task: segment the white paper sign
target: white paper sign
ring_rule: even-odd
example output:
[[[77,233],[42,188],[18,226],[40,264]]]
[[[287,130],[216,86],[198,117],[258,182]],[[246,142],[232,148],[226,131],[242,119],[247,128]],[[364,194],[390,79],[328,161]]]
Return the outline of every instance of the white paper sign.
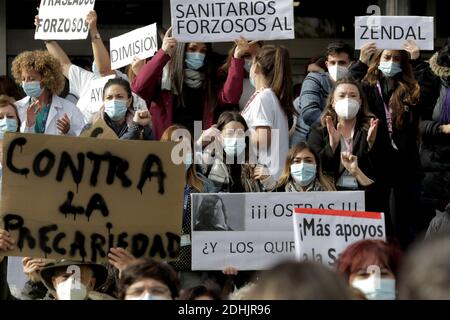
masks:
[[[50,40],[63,40],[86,39],[89,31],[89,27],[86,21],[86,18],[89,12],[94,9],[95,0],[41,0],[39,10],[39,24],[36,28],[35,35],[35,39]]]
[[[355,49],[359,49],[366,44],[371,42],[375,42],[378,48],[382,49],[401,50],[404,44],[407,40],[411,40],[415,42],[421,50],[434,50],[434,17],[406,16],[361,16],[355,18]]]
[[[376,212],[358,212],[354,211],[313,209],[297,208],[295,211],[294,219],[296,258],[300,261],[309,261],[320,262],[328,266],[333,266],[337,257],[351,244],[360,240],[367,239],[378,239],[385,240],[385,227],[384,214]]]
[[[111,65],[112,69],[117,69],[130,64],[133,62],[133,58],[136,57],[142,60],[153,56],[158,49],[157,44],[157,25],[155,23],[150,25],[137,29],[117,37],[110,39],[110,49]]]
[[[225,0],[221,1],[213,0],[193,0],[189,1],[181,0],[171,0],[172,30],[173,35],[179,42],[221,42],[234,41],[242,36],[249,40],[262,40],[295,39],[294,24],[294,13],[293,0],[259,1],[237,0]]]
[[[294,230],[292,222],[293,208],[319,208],[364,211],[364,192],[358,191],[343,191],[339,192],[312,192],[290,193],[250,193],[230,194],[226,193],[210,194],[192,194],[192,270],[223,270],[226,266],[231,266],[241,270],[263,270],[269,268],[275,264],[286,259],[295,260],[295,253]]]
[[[90,102],[89,107],[94,110],[99,110],[101,107],[103,103],[103,90],[105,85],[108,81],[109,80],[115,78],[115,75],[111,75],[109,76],[103,77],[98,79],[92,80],[90,84]]]

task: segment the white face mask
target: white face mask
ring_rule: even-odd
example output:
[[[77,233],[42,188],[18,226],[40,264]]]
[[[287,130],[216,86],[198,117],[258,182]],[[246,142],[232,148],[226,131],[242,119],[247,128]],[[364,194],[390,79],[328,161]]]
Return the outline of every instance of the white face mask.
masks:
[[[379,276],[372,275],[366,279],[360,280],[354,280],[351,285],[364,293],[367,299],[372,300],[396,300],[395,279],[389,278],[379,278]]]
[[[335,110],[339,118],[346,119],[344,120],[349,120],[355,118],[360,108],[360,103],[356,100],[348,98],[338,100],[335,105]]]
[[[87,289],[85,285],[78,280],[77,281],[73,275],[66,280],[60,283],[56,287],[56,289],[58,300],[85,300],[87,297]]]
[[[347,67],[340,66],[336,64],[330,67],[328,67],[328,71],[332,80],[336,82],[337,81],[343,78],[347,75],[349,71]]]

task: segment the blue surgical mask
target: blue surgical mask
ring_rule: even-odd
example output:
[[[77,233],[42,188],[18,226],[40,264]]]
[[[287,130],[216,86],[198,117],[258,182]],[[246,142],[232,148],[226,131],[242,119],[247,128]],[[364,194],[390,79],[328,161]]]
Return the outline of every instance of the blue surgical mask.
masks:
[[[252,59],[245,59],[244,69],[249,73],[252,65]]]
[[[41,88],[41,82],[39,81],[31,81],[29,82],[22,82],[22,87],[26,95],[33,98],[37,98],[43,94],[44,88]]]
[[[166,297],[157,295],[149,294],[147,291],[145,294],[138,297],[129,297],[125,299],[127,300],[171,300]]]
[[[226,137],[223,141],[223,145],[225,153],[230,156],[238,156],[244,151],[246,147],[245,138],[230,137]]]
[[[358,289],[363,292],[368,300],[396,300],[396,295],[395,280],[390,278],[378,278],[377,282],[377,277],[373,275],[365,279],[360,280],[358,279],[352,281],[352,286]]]
[[[3,140],[5,132],[17,132],[18,124],[16,119],[12,119],[4,117],[5,118],[0,119],[0,140]]]
[[[127,102],[128,101],[124,100],[112,99],[114,100],[109,100],[105,102],[105,111],[111,120],[116,121],[120,120],[120,119],[124,118],[125,115],[127,111]]]
[[[186,52],[185,57],[185,61],[187,68],[193,70],[197,70],[201,68],[204,64],[205,56],[206,55],[198,52]]]
[[[378,67],[379,70],[387,77],[393,77],[399,73],[402,72],[402,69],[400,64],[396,62],[390,61],[384,62],[386,61],[381,61]]]
[[[306,163],[302,162],[298,164],[292,164],[291,167],[291,175],[295,182],[301,186],[304,187],[309,185],[315,179],[316,175],[316,165],[314,164]]]

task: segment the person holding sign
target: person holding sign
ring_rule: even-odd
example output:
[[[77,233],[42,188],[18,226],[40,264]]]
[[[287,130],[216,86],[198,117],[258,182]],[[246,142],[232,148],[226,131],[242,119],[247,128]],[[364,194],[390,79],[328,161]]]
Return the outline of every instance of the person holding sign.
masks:
[[[213,112],[215,105],[230,104],[238,104],[241,92],[235,91],[232,85],[237,76],[242,83],[243,75],[243,59],[236,59],[229,71],[228,78],[233,80],[227,81],[221,91],[214,87],[213,81],[216,77],[216,71],[212,63],[212,57],[211,46],[201,42],[185,43],[178,43],[176,39],[171,37],[171,27],[164,37],[162,47],[149,62],[144,65],[132,84],[133,92],[144,98],[150,108],[153,118],[155,136],[158,140],[166,128],[175,123],[183,125],[193,132],[194,121],[202,121],[203,127],[208,128],[213,124]]]
[[[282,169],[282,162],[286,158],[289,148],[289,132],[288,119],[293,117],[296,112],[293,106],[291,69],[289,53],[285,47],[279,46],[271,46],[265,45],[257,54],[254,58],[250,72],[250,80],[254,85],[256,90],[244,109],[241,113],[248,126],[253,132],[251,139],[251,154],[256,155],[258,163],[268,166],[271,175],[276,179],[280,176]]]
[[[402,253],[398,247],[380,240],[362,240],[348,246],[346,250],[340,255],[336,265],[337,272],[344,276],[350,285],[362,291],[369,300],[396,300],[396,281],[402,257]]]
[[[85,69],[72,63],[67,55],[55,40],[45,41],[46,48],[51,55],[60,62],[64,76],[69,80],[69,93],[78,99],[76,104],[83,114],[85,118],[85,123],[92,123],[93,118],[100,108],[102,104],[102,94],[103,87],[106,82],[107,77],[114,76],[127,79],[126,75],[117,70],[111,70],[111,63],[109,54],[102,40],[97,27],[97,15],[95,10],[91,10],[86,18],[90,31],[91,43],[94,60],[92,64],[92,72]],[[145,101],[133,93],[135,102],[140,108],[144,109],[147,107]],[[35,25],[39,25],[39,16],[35,16]]]
[[[249,164],[249,140],[244,133],[249,131],[245,120],[238,112],[226,112],[221,114],[216,125],[205,131],[202,137],[200,137],[197,143],[201,144],[204,137],[213,136],[219,140],[217,145],[219,150],[215,150],[215,154],[211,155],[214,159],[210,165],[206,165],[202,167],[203,173],[208,175],[208,177],[214,184],[215,192],[229,192],[233,193],[250,192],[261,192],[275,188],[275,182],[264,165],[256,165]]]
[[[360,63],[355,64],[350,71],[354,75],[359,78],[363,75],[362,83],[364,92],[371,112],[380,120],[377,141],[380,151],[375,157],[374,161],[377,179],[379,184],[383,188],[378,193],[379,202],[388,203],[391,189],[392,187],[395,201],[391,213],[395,222],[395,233],[404,248],[412,242],[419,228],[419,221],[421,217],[419,198],[420,198],[422,171],[418,147],[419,125],[420,118],[423,112],[423,104],[420,98],[420,87],[414,76],[411,59],[417,59],[420,53],[419,49],[411,41],[405,50],[378,50],[369,61],[364,55],[366,50],[361,50]],[[389,209],[388,204],[383,212],[387,213]],[[369,65],[364,63],[370,61]]]
[[[70,102],[58,96],[64,88],[64,80],[60,63],[47,52],[38,50],[36,51],[27,51],[22,53],[15,58],[12,64],[12,72],[16,82],[22,84],[26,97],[16,103],[20,119],[22,123],[21,132],[61,135],[65,135],[78,136],[84,126],[84,118],[80,110]]]
[[[103,92],[103,106],[97,115],[95,119],[103,118],[107,124],[116,134],[120,139],[129,140],[152,140],[153,138],[151,127],[151,117],[149,111],[145,110],[136,110],[133,115],[134,105],[134,100],[129,82],[120,78],[113,78],[108,81],[105,86]]]
[[[288,154],[282,175],[280,177],[276,190],[282,192],[298,192],[321,191],[335,191],[336,189],[332,179],[323,174],[320,162],[320,158],[316,152],[304,142],[301,142],[291,148]]]

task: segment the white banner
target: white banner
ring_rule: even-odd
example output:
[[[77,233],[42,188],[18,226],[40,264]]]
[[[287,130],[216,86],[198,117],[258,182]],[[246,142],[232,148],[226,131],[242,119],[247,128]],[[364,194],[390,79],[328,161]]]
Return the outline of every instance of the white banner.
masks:
[[[133,62],[133,58],[136,57],[142,60],[153,56],[158,49],[157,42],[157,25],[155,23],[150,25],[137,29],[117,37],[110,39],[110,49],[111,65],[112,69],[117,69],[130,64]]]
[[[105,85],[108,81],[109,80],[115,78],[115,75],[112,75],[100,78],[91,81],[90,84],[90,99],[89,108],[93,110],[99,110],[101,107],[103,103],[103,90]]]
[[[294,13],[293,0],[262,1],[236,0],[225,0],[221,1],[213,0],[193,0],[189,1],[181,0],[171,0],[172,30],[173,37],[182,42],[221,42],[234,41],[242,36],[249,40],[264,40],[295,39],[294,24]]]
[[[223,270],[226,266],[231,266],[241,270],[264,270],[283,260],[295,260],[294,228],[292,224],[293,208],[319,208],[364,211],[364,192],[359,191],[353,192],[312,192],[290,193],[252,193],[230,194],[226,193],[212,194],[192,194],[192,270]]]
[[[371,42],[375,42],[378,48],[383,49],[398,50],[402,50],[404,43],[408,40],[412,40],[418,45],[421,50],[434,50],[434,17],[406,16],[361,16],[355,18],[355,49],[359,49],[366,44]]]
[[[319,262],[331,267],[334,266],[336,259],[349,245],[360,240],[367,239],[378,239],[385,240],[385,227],[384,214],[376,212],[360,212],[344,210],[333,210],[313,209],[297,208],[295,211],[294,219],[296,258],[300,261],[308,261]]]
[[[89,27],[86,21],[86,18],[89,12],[94,9],[95,0],[41,0],[39,10],[39,16],[40,20],[39,24],[36,28],[35,35],[35,39],[50,40],[63,40],[86,39],[89,31]]]

